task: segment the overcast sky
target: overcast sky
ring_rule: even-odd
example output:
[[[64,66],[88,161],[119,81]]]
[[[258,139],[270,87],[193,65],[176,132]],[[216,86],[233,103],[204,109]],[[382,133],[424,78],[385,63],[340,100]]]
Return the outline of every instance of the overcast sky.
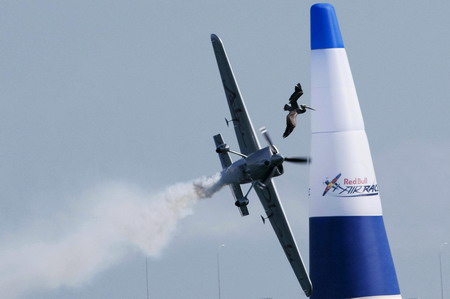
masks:
[[[237,145],[233,129],[226,127],[224,119],[229,114],[209,35],[215,32],[223,41],[255,127],[267,126],[280,152],[288,156],[309,154],[310,140],[309,115],[301,117],[297,130],[286,140],[281,138],[286,115],[282,108],[298,81],[304,86],[303,102],[309,103],[310,65],[309,9],[314,1],[152,1],[0,1],[0,240],[0,293],[23,298],[146,298],[146,255],[148,259],[149,298],[185,298],[208,299],[217,297],[217,257],[219,245],[226,244],[220,251],[222,298],[305,298],[270,226],[261,223],[262,208],[255,194],[250,195],[250,216],[241,218],[227,187],[210,199],[194,202],[169,220],[172,210],[160,212],[159,199],[187,185],[171,186],[215,174],[220,168],[212,136],[220,132],[234,149]],[[436,298],[440,297],[439,258],[440,244],[450,241],[450,201],[448,181],[450,177],[450,3],[446,1],[331,1],[335,6],[361,106],[380,188],[385,222],[403,298]],[[291,226],[303,256],[308,264],[308,167],[286,165],[284,176],[275,180]],[[133,238],[117,240],[114,231],[135,216],[136,211],[144,211],[149,222],[133,221]],[[441,247],[445,293],[450,297],[450,244]],[[162,220],[161,231],[154,232],[152,216]],[[153,240],[153,235],[163,231],[164,239]],[[140,242],[141,236],[156,243]]]

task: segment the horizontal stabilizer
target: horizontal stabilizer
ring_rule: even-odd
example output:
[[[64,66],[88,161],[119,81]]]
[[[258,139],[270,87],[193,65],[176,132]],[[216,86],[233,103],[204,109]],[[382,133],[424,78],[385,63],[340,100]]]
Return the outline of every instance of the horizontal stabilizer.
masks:
[[[240,200],[246,200],[243,195],[242,190],[239,184],[231,184],[230,187],[232,191],[232,193],[235,199],[236,203]],[[241,216],[246,216],[250,214],[246,205],[245,205],[238,206],[239,210],[240,210]]]
[[[228,167],[232,164],[232,161],[230,156],[228,152],[221,152],[217,154],[219,154],[219,158],[223,169],[227,168]],[[215,142],[216,148],[218,148],[225,145],[222,137],[221,134],[218,134],[214,136],[214,140]]]
[[[246,200],[244,196],[241,188],[239,184],[231,184],[230,187],[236,203],[236,206],[240,209],[241,216],[245,216],[249,215],[248,207],[239,203],[240,201],[244,201]],[[228,168],[232,163],[231,157],[227,151],[218,151],[219,158],[223,169]],[[214,136],[215,145],[217,149],[226,147],[226,146],[220,133]]]

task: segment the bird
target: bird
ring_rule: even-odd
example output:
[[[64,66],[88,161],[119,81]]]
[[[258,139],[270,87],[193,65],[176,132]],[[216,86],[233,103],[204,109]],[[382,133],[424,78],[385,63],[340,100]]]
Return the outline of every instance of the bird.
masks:
[[[290,105],[286,104],[284,107],[284,110],[289,112],[286,118],[286,128],[282,138],[288,137],[292,132],[296,126],[297,122],[297,115],[305,113],[307,109],[316,110],[303,104],[298,105],[297,100],[303,95],[303,91],[299,82],[295,87],[294,91],[290,97],[289,100]]]

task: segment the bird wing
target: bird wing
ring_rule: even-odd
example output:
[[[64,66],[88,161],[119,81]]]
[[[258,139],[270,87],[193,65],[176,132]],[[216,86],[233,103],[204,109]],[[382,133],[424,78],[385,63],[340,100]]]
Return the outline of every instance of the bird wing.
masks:
[[[297,111],[290,111],[287,116],[286,119],[287,126],[292,126],[290,127],[295,128],[297,124],[297,115],[298,115]]]
[[[303,95],[303,91],[300,85],[301,84],[297,84],[294,91],[290,97],[289,100],[290,103],[295,102]]]
[[[297,120],[296,122],[297,113],[296,111],[293,111],[289,112],[286,118],[286,127],[285,131],[283,135],[283,138],[285,138],[293,131],[296,126]]]

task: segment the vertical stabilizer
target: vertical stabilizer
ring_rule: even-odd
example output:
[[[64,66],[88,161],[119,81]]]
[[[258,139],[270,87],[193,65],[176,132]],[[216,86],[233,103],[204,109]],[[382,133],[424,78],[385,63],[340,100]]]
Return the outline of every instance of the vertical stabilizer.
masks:
[[[329,4],[316,4],[311,7],[311,106],[317,110],[311,115],[312,127],[312,140],[311,151],[312,161],[310,173],[310,275],[315,288],[312,298],[317,299],[350,298],[401,298],[395,270],[384,225],[379,191],[358,99],[334,7]]]

